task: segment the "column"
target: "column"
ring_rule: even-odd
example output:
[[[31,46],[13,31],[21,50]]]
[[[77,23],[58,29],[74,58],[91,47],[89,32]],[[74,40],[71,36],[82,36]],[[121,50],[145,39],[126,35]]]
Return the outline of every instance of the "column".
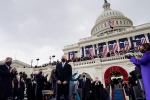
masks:
[[[134,47],[136,47],[136,42],[133,42]],[[135,36],[132,36],[132,40],[135,40]]]
[[[131,42],[130,37],[127,37],[130,49],[132,47],[131,44]]]
[[[80,53],[79,57],[81,57],[83,55],[82,52],[82,47],[80,47]]]
[[[118,49],[117,51],[120,51],[119,39],[115,40],[117,41]]]
[[[105,41],[107,49],[107,54],[109,50],[108,41],[106,43]]]
[[[86,55],[86,47],[84,45],[83,49],[84,47],[84,58]]]
[[[99,52],[99,49],[98,44],[96,44],[97,54],[98,56]]]
[[[96,53],[95,52],[95,48],[93,43],[92,47],[93,47],[94,56]]]
[[[148,33],[144,34],[146,40],[148,44],[149,43],[148,34],[146,34]]]

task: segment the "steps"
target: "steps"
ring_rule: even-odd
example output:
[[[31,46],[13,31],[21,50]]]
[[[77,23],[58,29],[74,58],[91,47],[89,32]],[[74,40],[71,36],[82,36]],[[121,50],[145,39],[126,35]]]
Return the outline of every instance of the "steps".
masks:
[[[122,89],[117,89],[119,90],[115,90],[111,93],[113,93],[113,99],[111,100],[125,100],[124,94]]]

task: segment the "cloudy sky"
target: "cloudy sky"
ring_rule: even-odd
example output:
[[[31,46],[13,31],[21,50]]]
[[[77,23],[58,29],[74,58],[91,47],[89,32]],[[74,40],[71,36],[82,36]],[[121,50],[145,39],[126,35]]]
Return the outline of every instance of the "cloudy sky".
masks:
[[[6,56],[10,56],[14,59],[20,60],[21,61],[30,64],[31,59],[35,60],[34,61],[34,66],[36,63],[36,58],[40,58],[39,64],[41,64],[49,62],[49,56],[56,55],[56,59],[60,59],[61,55],[63,54],[62,50],[63,46],[76,43],[79,39],[84,38],[90,36],[90,33],[93,26],[97,17],[102,13],[103,9],[104,0],[0,0],[0,56],[0,60],[4,60]],[[111,9],[120,10],[122,13],[133,21],[134,25],[137,25],[150,22],[149,20],[150,16],[149,6],[150,2],[149,0],[108,0],[109,3],[111,3]]]

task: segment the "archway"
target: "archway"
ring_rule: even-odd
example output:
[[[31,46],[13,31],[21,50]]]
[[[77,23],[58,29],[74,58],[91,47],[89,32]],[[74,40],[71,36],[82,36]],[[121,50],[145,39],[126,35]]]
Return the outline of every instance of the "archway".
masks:
[[[128,81],[128,75],[127,71],[123,68],[119,66],[113,66],[111,67],[110,67],[106,70],[104,74],[104,78],[105,84],[108,83],[110,83],[110,76],[112,72],[118,72],[123,76],[123,80],[126,81]]]

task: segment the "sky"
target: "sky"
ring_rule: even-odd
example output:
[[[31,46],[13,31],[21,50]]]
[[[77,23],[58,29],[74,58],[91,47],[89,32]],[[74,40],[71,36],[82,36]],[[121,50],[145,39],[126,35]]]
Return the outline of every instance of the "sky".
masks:
[[[73,44],[78,42],[79,39],[91,36],[91,30],[94,25],[97,18],[103,11],[102,7],[104,3],[104,0],[0,0],[0,61],[5,59],[8,56],[26,63],[30,64],[33,59],[33,65],[37,65],[36,59],[39,58],[39,65],[50,62],[49,57],[55,54],[54,60],[60,59],[63,54],[62,50],[64,46]],[[150,0],[108,0],[109,3],[111,3],[111,9],[117,10],[123,13],[127,17],[132,20],[134,25],[138,25],[150,22],[149,17],[150,19],[150,10],[149,12],[150,6],[147,4],[150,4]]]

